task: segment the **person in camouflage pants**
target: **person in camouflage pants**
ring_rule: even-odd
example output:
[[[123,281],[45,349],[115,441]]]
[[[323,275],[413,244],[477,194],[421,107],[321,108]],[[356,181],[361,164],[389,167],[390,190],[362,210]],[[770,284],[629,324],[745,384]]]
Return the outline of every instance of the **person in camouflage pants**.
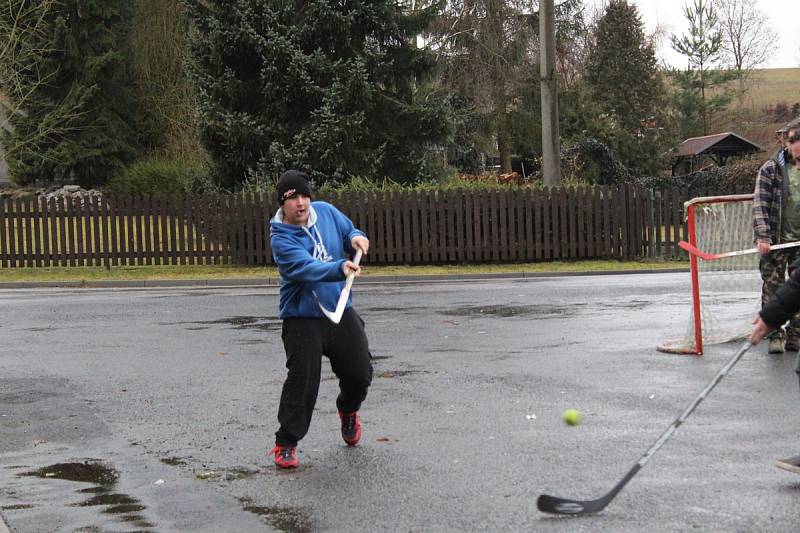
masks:
[[[761,303],[762,307],[768,303],[785,281],[788,269],[790,275],[800,259],[800,251],[796,247],[784,250],[774,251],[761,256],[759,266],[763,283]],[[796,351],[798,347],[798,340],[800,340],[800,311],[790,318],[791,319],[785,327],[785,331],[778,328],[770,339],[781,342],[786,342],[785,349]],[[778,350],[778,342],[774,342],[770,349],[771,353],[781,353],[783,349]]]
[[[754,236],[761,256],[760,267],[762,282],[762,307],[770,300],[785,281],[788,268],[800,259],[800,248],[791,248],[771,251],[771,246],[783,242],[800,241],[800,124],[791,124],[787,132],[785,147],[780,150],[759,169],[754,192],[753,211]],[[769,353],[782,353],[785,349],[795,351],[800,350],[800,312],[792,317],[785,331],[780,328],[773,333],[768,348]]]

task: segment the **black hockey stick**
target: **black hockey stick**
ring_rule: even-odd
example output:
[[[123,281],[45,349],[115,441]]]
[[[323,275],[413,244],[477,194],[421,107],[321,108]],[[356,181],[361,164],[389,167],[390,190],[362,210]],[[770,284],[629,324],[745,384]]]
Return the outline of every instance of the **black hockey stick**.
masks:
[[[567,515],[579,515],[597,513],[603,510],[620,491],[649,460],[656,452],[671,436],[713,389],[741,358],[752,345],[747,340],[737,351],[726,364],[683,412],[642,456],[639,460],[626,474],[609,493],[598,499],[586,501],[571,500],[543,494],[538,497],[537,504],[539,510],[547,513]]]

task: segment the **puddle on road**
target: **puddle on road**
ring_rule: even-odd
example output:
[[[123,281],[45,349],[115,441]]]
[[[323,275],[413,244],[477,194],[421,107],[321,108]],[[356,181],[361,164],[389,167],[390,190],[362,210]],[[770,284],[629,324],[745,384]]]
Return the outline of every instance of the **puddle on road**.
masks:
[[[79,490],[77,492],[84,494],[106,493],[110,491],[110,489],[98,486],[94,487],[92,487]]]
[[[233,466],[213,470],[209,469],[205,469],[200,471],[193,470],[195,477],[200,480],[209,481],[231,481],[250,478],[259,473],[259,470],[249,468],[242,466]],[[188,459],[192,457],[184,458],[173,456],[161,458],[160,462],[167,465],[179,467],[189,465]],[[203,465],[204,469],[207,466]]]
[[[73,505],[79,507],[115,505],[121,505],[138,504],[138,500],[124,494],[112,493],[102,493],[87,500]]]
[[[178,457],[170,457],[168,458],[161,458],[160,461],[161,463],[173,466],[177,466],[186,465],[186,461]]]
[[[250,478],[259,473],[259,471],[243,467],[233,467],[233,468],[217,470],[209,470],[200,472],[195,474],[196,478],[201,480],[220,481],[220,480],[231,481]]]
[[[15,505],[10,505],[0,506],[0,510],[7,511],[18,510],[29,509],[35,507],[31,504],[17,504]]]
[[[630,301],[614,302],[608,302],[604,305],[597,306],[595,310],[602,312],[606,310],[617,309],[632,309],[636,310],[645,308],[653,305],[653,301],[631,300]],[[720,299],[718,303],[722,303]]]
[[[497,305],[475,306],[465,306],[438,311],[441,315],[452,316],[472,317],[479,316],[489,316],[502,318],[521,317],[529,317],[542,319],[567,317],[572,316],[586,309],[588,304],[582,303],[573,303],[561,306],[549,304],[533,305]],[[604,313],[610,310],[640,310],[652,305],[650,301],[633,300],[631,301],[610,302],[600,306],[588,307],[589,311],[595,313]],[[455,321],[452,325],[459,325]]]
[[[376,377],[383,378],[392,378],[405,376],[415,374],[425,374],[430,373],[430,371],[416,370],[387,370],[377,374]]]
[[[282,532],[289,533],[311,533],[313,529],[312,521],[307,511],[301,508],[276,506],[270,507],[260,506],[254,505],[252,501],[248,498],[239,498],[244,510],[262,516],[274,528]]]
[[[111,468],[100,462],[91,462],[87,461],[82,463],[65,463],[55,464],[32,471],[18,474],[20,476],[30,476],[51,479],[59,479],[78,482],[93,483],[102,487],[109,487],[114,485],[118,478],[118,473]]]
[[[246,346],[249,345],[257,345],[268,344],[268,341],[261,339],[249,339],[245,340],[241,340],[237,342],[237,344]]]
[[[101,511],[108,514],[128,514],[137,512],[145,510],[147,508],[143,505],[139,504],[127,504],[109,507]],[[144,524],[136,524],[142,527],[152,527],[152,523],[145,526]]]
[[[44,479],[56,479],[68,481],[93,484],[93,487],[76,490],[79,494],[94,495],[85,500],[68,506],[73,507],[103,507],[102,512],[106,514],[119,515],[117,519],[143,529],[151,528],[155,526],[146,521],[142,515],[134,514],[145,510],[146,506],[136,499],[126,494],[112,492],[119,478],[119,473],[104,462],[96,460],[88,460],[83,462],[60,463],[48,466],[35,470],[17,474],[20,477],[38,477]]]
[[[177,294],[170,294],[150,296],[155,299],[172,299],[176,297],[198,297],[217,296],[217,294],[212,292],[199,291],[195,291],[197,292],[189,291],[184,292]]]
[[[426,310],[429,308],[418,306],[409,306],[407,307],[369,307],[364,309],[365,312],[373,313],[390,312],[394,313],[411,314],[416,314],[422,310]]]
[[[129,515],[124,515],[118,518],[121,522],[130,522],[137,527],[148,528],[155,527],[147,521],[142,515],[131,514],[127,514]],[[129,533],[136,533],[135,531]]]
[[[208,321],[186,322],[160,322],[155,325],[171,326],[178,325],[188,326],[186,330],[195,330],[210,329],[210,326],[217,325],[227,325],[231,326],[235,329],[246,329],[262,331],[280,331],[282,326],[282,321],[276,316],[263,317],[247,316],[234,316]]]
[[[245,479],[250,478],[254,476],[260,471],[244,467],[237,467],[228,470],[228,473],[234,475],[236,479]]]
[[[467,306],[439,311],[441,314],[449,316],[493,316],[502,318],[517,317],[532,317],[543,318],[567,316],[574,314],[575,310],[581,303],[569,306],[541,305],[521,305],[513,306],[503,305],[481,306]]]

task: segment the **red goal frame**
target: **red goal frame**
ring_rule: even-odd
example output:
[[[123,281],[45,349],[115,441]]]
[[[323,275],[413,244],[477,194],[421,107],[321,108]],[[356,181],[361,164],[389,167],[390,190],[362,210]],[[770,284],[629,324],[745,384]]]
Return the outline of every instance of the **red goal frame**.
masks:
[[[673,347],[666,344],[662,344],[657,347],[660,352],[672,353],[702,355],[704,346],[703,339],[703,329],[698,258],[695,254],[689,254],[691,281],[692,303],[692,309],[694,321],[694,346],[679,346]],[[751,201],[755,198],[753,194],[699,197],[685,202],[684,207],[688,230],[688,242],[693,246],[697,247],[697,236],[696,215],[697,209],[707,204],[718,203]]]

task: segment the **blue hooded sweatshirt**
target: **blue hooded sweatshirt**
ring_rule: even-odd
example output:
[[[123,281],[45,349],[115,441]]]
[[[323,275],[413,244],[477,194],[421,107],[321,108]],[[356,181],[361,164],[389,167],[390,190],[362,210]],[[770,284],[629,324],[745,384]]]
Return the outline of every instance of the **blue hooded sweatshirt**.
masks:
[[[325,318],[317,303],[317,298],[326,309],[335,310],[346,277],[343,271],[343,264],[354,252],[350,240],[356,236],[366,236],[363,232],[354,228],[352,221],[332,205],[321,201],[314,201],[310,205],[308,223],[304,226],[283,223],[283,212],[280,208],[270,222],[270,239],[272,251],[280,276],[280,293],[279,318],[301,317],[306,318]],[[346,308],[351,307],[352,303],[349,297]]]

